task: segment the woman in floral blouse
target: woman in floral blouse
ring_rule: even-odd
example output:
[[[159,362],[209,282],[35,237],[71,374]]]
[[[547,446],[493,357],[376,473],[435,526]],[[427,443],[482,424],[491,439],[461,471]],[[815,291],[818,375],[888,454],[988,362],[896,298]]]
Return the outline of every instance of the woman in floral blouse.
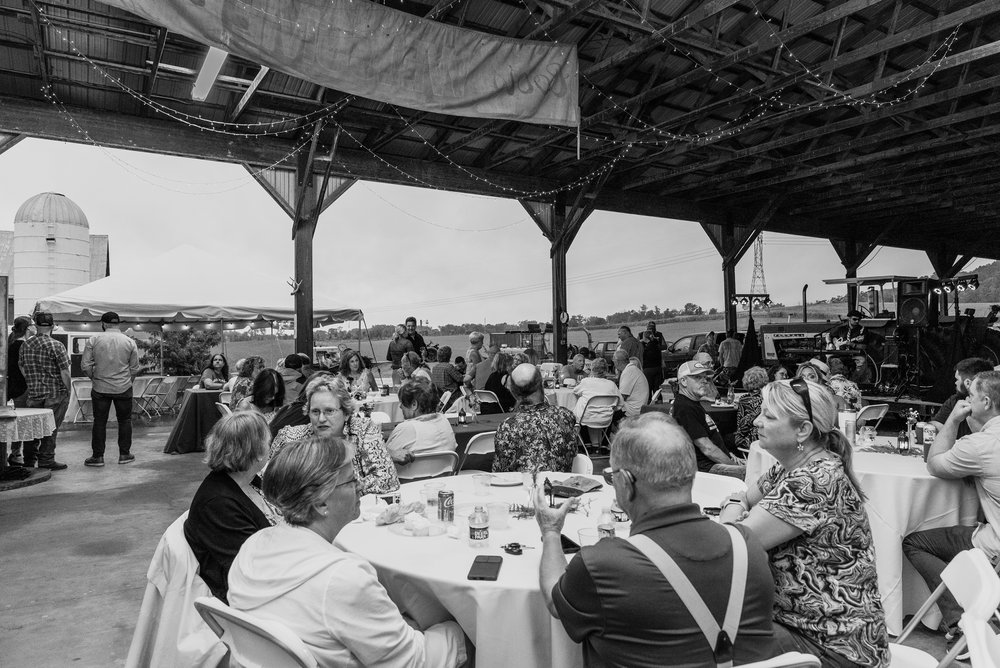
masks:
[[[751,443],[757,439],[757,430],[753,423],[760,413],[760,408],[762,400],[761,390],[768,382],[768,372],[761,367],[757,366],[747,369],[742,378],[742,385],[748,392],[739,399],[737,407],[737,429],[735,437],[736,444],[739,449],[748,450]]]
[[[385,446],[380,426],[369,418],[355,413],[356,402],[352,399],[345,380],[324,375],[311,381],[305,389],[306,401],[304,409],[310,420],[308,425],[288,426],[281,429],[275,437],[271,445],[269,459],[273,458],[286,444],[310,437],[314,434],[322,435],[327,434],[342,435],[355,447],[354,463],[359,494],[384,494],[398,490],[400,485],[393,462]]]
[[[722,522],[739,522],[752,530],[768,552],[775,583],[775,632],[784,651],[799,651],[819,656],[824,667],[887,666],[890,658],[875,564],[871,531],[864,505],[864,495],[851,466],[852,447],[837,427],[837,405],[834,395],[824,386],[800,378],[775,382],[763,388],[761,413],[756,422],[760,446],[779,462],[760,478],[757,487],[723,501]]]

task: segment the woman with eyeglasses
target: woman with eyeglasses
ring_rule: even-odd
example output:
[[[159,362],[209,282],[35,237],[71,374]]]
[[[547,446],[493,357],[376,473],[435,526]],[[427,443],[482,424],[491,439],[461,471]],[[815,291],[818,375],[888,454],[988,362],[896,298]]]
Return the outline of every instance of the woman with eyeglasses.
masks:
[[[202,372],[200,383],[202,388],[209,390],[221,390],[229,379],[229,367],[228,362],[225,356],[221,354],[213,355],[209,364]]]
[[[871,531],[864,505],[865,496],[851,467],[851,445],[837,427],[837,403],[832,393],[822,385],[799,378],[772,383],[764,388],[761,413],[755,422],[761,447],[779,462],[761,477],[756,487],[723,500],[722,522],[738,522],[752,530],[768,552],[775,583],[775,620],[783,651],[799,651],[819,656],[824,667],[884,666],[889,662],[888,643],[877,580]]]
[[[286,524],[264,529],[245,541],[229,571],[229,605],[265,621],[280,622],[301,638],[320,666],[439,666],[447,668],[463,664],[467,659],[463,632],[453,620],[437,624],[421,632],[408,624],[379,581],[374,567],[362,558],[344,551],[332,544],[342,529],[359,516],[359,497],[355,469],[344,443],[332,434],[320,433],[307,440],[288,445],[275,457],[263,478],[263,492],[281,511]]]
[[[318,435],[328,435],[346,439],[354,448],[354,463],[358,479],[359,494],[384,494],[397,491],[400,485],[394,465],[384,443],[380,425],[369,418],[355,412],[357,404],[352,397],[344,380],[338,377],[334,378],[324,374],[315,378],[308,383],[305,390],[306,400],[303,409],[309,420],[309,424],[283,427],[277,434],[271,444],[270,459],[274,459],[286,445]]]

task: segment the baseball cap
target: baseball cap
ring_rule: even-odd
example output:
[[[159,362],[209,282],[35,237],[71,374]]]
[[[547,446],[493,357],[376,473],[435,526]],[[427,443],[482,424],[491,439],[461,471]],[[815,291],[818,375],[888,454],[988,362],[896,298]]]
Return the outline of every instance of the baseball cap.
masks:
[[[53,326],[54,322],[52,314],[49,312],[43,311],[39,311],[34,314],[34,321],[36,326]]]
[[[118,314],[114,312],[110,311],[103,314],[101,318],[101,323],[112,324],[120,324],[120,318]]]
[[[677,372],[677,380],[687,376],[707,374],[713,373],[714,370],[710,367],[699,361],[689,361],[680,365]]]
[[[299,369],[303,366],[303,362],[302,358],[297,355],[293,353],[285,357],[284,364],[286,368],[295,369]]]
[[[811,358],[807,363],[814,367],[818,370],[822,372],[824,376],[829,375],[830,371],[830,367],[826,363],[821,360],[817,358]]]

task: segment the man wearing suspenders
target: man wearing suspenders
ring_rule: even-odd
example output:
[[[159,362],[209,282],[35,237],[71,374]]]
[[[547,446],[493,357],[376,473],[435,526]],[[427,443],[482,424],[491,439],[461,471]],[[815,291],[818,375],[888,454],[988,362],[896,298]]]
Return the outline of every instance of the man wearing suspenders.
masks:
[[[692,445],[685,431],[670,418],[657,412],[624,422],[613,443],[611,461],[616,499],[632,520],[630,537],[603,538],[596,545],[583,547],[567,566],[560,539],[564,520],[575,499],[551,509],[541,493],[536,496],[536,517],[542,533],[543,551],[540,567],[540,586],[551,614],[560,620],[571,638],[583,644],[585,666],[619,666],[632,668],[725,666],[763,660],[780,654],[772,630],[773,583],[765,551],[755,537],[743,528],[715,523],[692,502],[692,487],[697,469]]]

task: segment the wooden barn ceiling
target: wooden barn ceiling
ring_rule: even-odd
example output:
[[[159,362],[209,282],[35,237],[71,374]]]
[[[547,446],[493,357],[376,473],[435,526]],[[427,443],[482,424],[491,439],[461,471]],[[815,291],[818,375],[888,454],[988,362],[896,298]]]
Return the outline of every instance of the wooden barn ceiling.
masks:
[[[331,172],[335,175],[664,217],[845,240],[863,249],[877,243],[947,254],[1000,258],[1000,227],[996,220],[1000,167],[1000,0],[438,0],[385,0],[393,8],[491,34],[575,43],[579,50],[582,128],[572,129],[454,117],[398,107],[348,95],[231,56],[207,101],[194,103],[189,92],[207,47],[94,0],[0,0],[0,131],[13,136],[37,136],[242,163],[253,167],[294,166],[296,153],[309,143],[314,121],[324,119],[318,154],[325,157],[338,136]],[[209,131],[235,128],[219,122],[253,124],[235,127],[253,138]]]

